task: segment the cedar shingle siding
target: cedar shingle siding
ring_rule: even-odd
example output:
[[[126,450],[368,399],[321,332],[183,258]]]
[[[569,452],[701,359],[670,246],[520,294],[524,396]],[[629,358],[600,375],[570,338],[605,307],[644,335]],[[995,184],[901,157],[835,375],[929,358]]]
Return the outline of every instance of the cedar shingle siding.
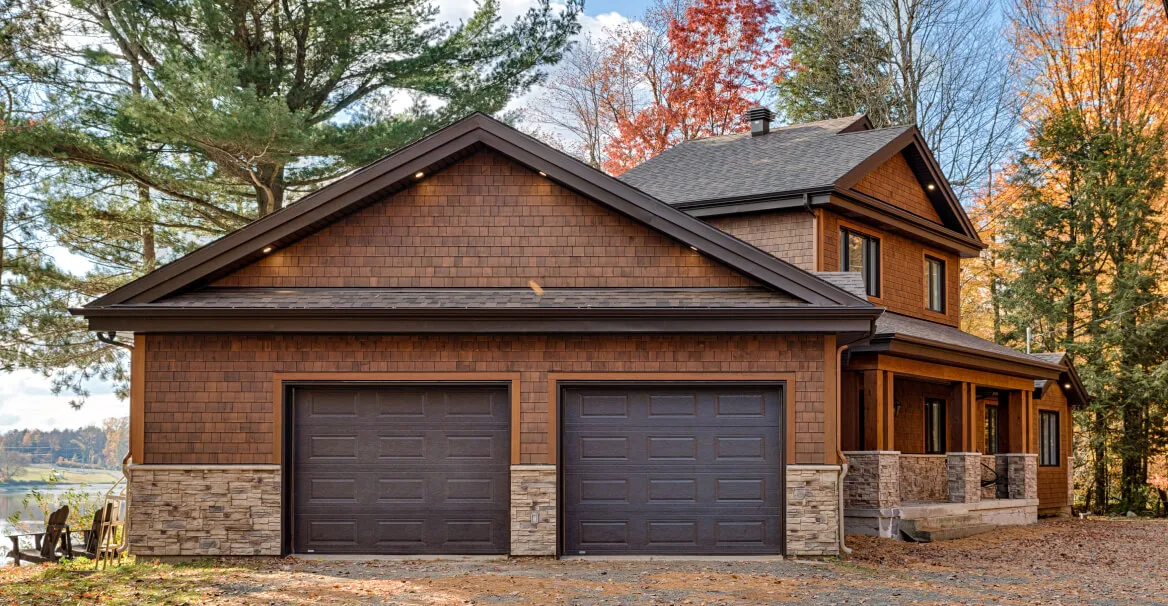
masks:
[[[955,254],[928,247],[918,241],[868,225],[844,219],[832,212],[824,210],[820,213],[823,257],[821,264],[822,271],[840,271],[840,226],[859,227],[859,231],[877,236],[881,242],[881,299],[875,301],[892,312],[955,326],[960,325],[959,260]],[[925,309],[925,254],[944,260],[946,267],[946,314],[941,314]]]
[[[862,178],[853,189],[908,211],[920,217],[938,224],[943,223],[933,204],[928,198],[924,189],[909,165],[903,154],[898,154]]]
[[[372,205],[216,282],[214,286],[277,287],[525,287],[531,279],[545,287],[715,287],[755,285],[752,281],[646,227],[590,201],[495,153],[481,152],[422,180],[384,202]]]
[[[814,219],[810,213],[801,210],[796,211],[720,216],[707,219],[708,223],[738,238],[806,271],[816,271]]]
[[[743,335],[635,336],[480,336],[194,335],[148,334],[145,395],[145,464],[273,463],[273,372],[522,372],[520,443],[522,463],[544,463],[547,459],[547,372],[795,372],[796,463],[821,463],[824,457],[824,338],[815,336]]]
[[[1037,410],[1049,410],[1058,412],[1059,434],[1059,465],[1055,467],[1039,465],[1038,470],[1038,492],[1040,510],[1051,510],[1070,506],[1068,499],[1068,468],[1067,459],[1072,454],[1071,433],[1072,419],[1067,399],[1062,387],[1052,380],[1043,393],[1043,398],[1035,400]],[[1033,420],[1033,444],[1040,444],[1037,411]]]

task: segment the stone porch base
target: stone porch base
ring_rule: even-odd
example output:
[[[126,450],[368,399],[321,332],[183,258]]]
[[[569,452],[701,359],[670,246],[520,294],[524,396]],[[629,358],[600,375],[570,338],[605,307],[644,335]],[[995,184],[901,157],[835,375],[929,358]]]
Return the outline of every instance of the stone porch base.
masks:
[[[898,539],[902,539],[902,528],[928,532],[949,531],[958,532],[962,529],[976,529],[989,526],[1029,525],[1037,523],[1038,499],[993,499],[970,503],[904,503],[898,508],[880,509],[845,509],[845,525],[847,533]]]

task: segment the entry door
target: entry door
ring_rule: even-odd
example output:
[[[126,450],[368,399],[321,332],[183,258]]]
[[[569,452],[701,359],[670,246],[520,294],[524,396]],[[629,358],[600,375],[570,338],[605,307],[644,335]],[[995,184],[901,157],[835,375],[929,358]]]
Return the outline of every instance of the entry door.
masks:
[[[778,554],[782,548],[784,488],[783,463],[783,399],[781,386],[705,385],[655,385],[575,386],[562,389],[563,444],[564,554]]]
[[[296,553],[343,554],[504,554],[509,547],[509,400],[507,387],[448,384],[434,385],[295,387],[292,466],[293,548]]]

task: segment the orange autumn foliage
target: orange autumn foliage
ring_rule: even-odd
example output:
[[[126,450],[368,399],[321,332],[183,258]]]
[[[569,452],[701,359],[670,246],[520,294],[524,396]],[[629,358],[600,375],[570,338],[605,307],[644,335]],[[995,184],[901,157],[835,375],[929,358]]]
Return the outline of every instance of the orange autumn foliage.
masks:
[[[1073,109],[1098,125],[1141,124],[1151,127],[1168,122],[1168,19],[1159,0],[1017,0],[1009,33],[1018,58],[1017,64],[1023,122],[1032,127],[1048,116]],[[1001,229],[1007,217],[1017,212],[1023,203],[1017,186],[1009,182],[1017,167],[1009,164],[996,172],[992,184],[984,188],[970,204],[970,215],[988,247],[979,258],[963,262],[963,328],[985,338],[995,338],[994,324],[1000,319],[990,299],[993,282],[1009,282],[1014,270],[1001,259],[1002,237]],[[1052,172],[1044,186],[1050,199],[1066,198],[1066,193],[1060,189],[1067,179]]]
[[[742,114],[756,102],[755,98],[770,89],[777,81],[789,53],[787,42],[773,23],[778,7],[769,0],[699,0],[681,10],[672,12],[664,3],[649,12],[645,26],[627,26],[616,31],[600,71],[602,108],[613,127],[614,136],[607,143],[603,170],[618,175],[684,140],[738,132],[747,127]]]

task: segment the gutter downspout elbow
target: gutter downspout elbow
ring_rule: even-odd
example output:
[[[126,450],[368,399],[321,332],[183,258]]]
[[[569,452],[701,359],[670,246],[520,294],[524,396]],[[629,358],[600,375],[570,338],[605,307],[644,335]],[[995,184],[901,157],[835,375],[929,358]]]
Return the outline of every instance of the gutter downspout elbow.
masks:
[[[838,518],[839,525],[838,532],[839,547],[842,554],[846,555],[852,553],[851,549],[847,547],[845,540],[845,498],[844,481],[849,471],[847,459],[842,450],[842,353],[848,349],[850,344],[845,344],[837,347],[836,358],[836,388],[835,392],[836,424],[836,442],[837,455],[841,463],[841,472],[839,477],[838,488],[839,513]],[[873,319],[869,333],[862,341],[869,339],[876,334],[876,323]]]

